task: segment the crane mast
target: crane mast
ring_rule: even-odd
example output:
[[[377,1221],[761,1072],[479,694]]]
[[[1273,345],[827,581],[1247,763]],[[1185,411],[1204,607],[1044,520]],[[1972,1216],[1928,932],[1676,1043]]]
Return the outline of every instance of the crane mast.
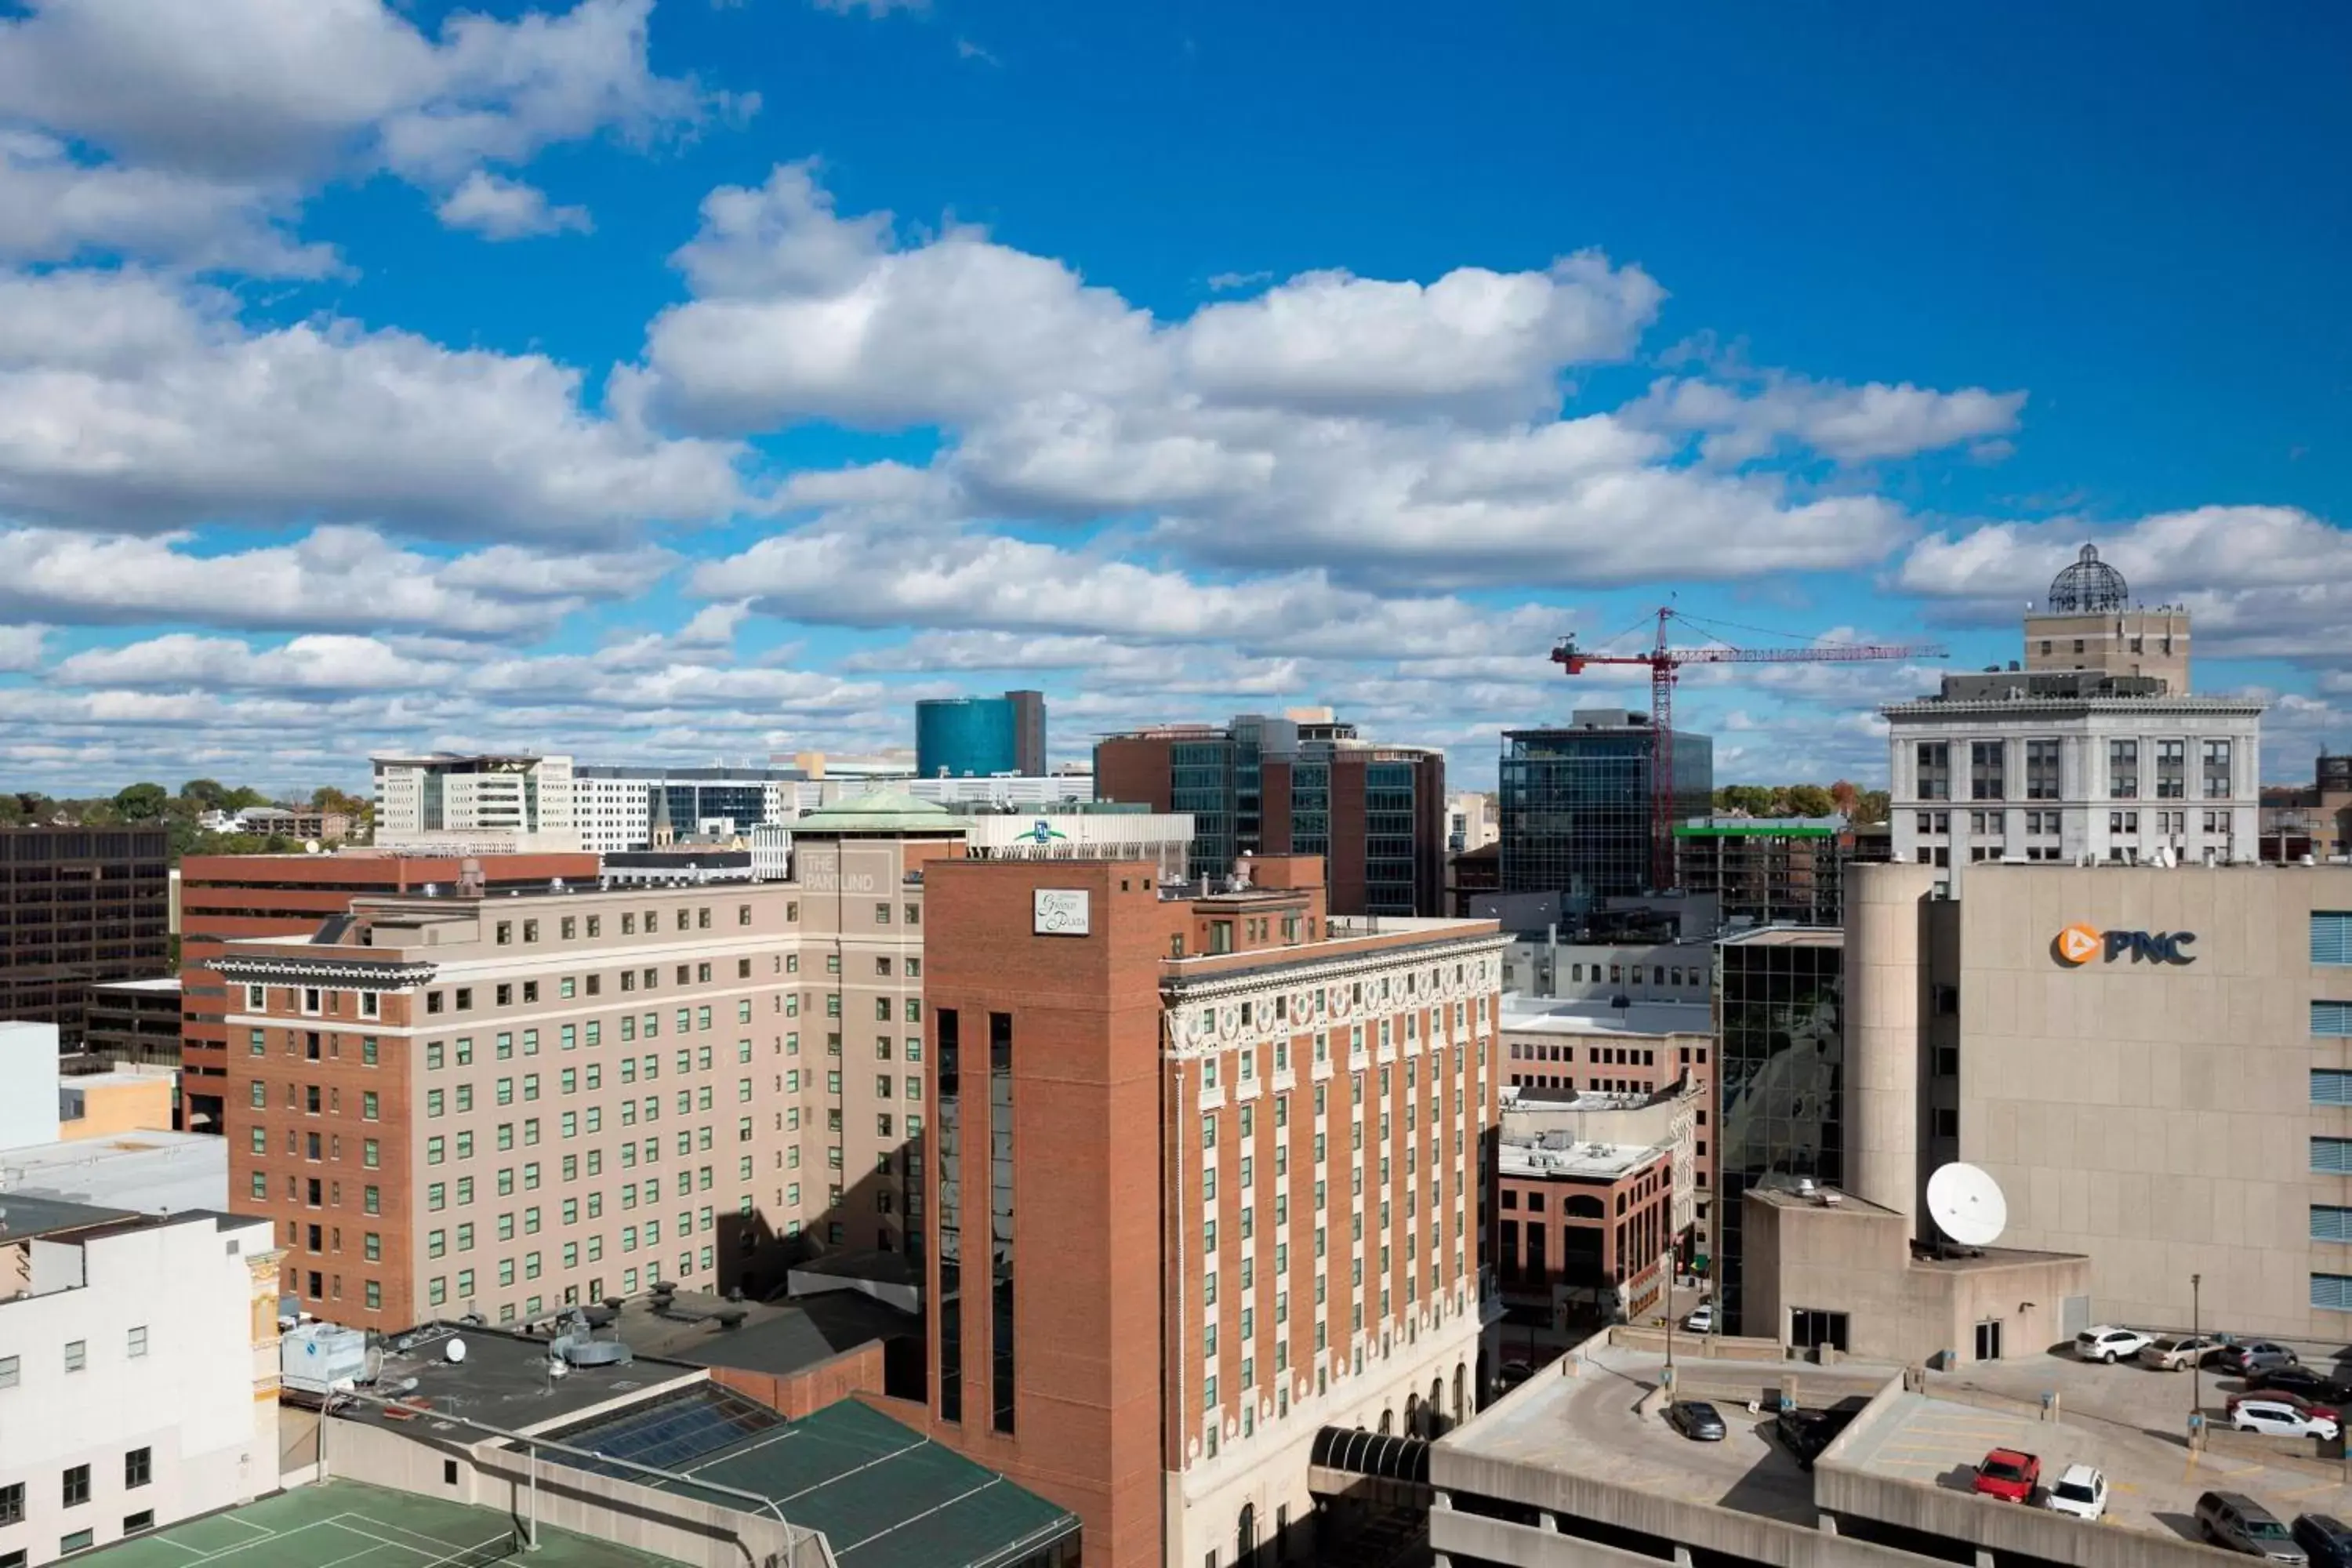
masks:
[[[1668,645],[1668,626],[1673,620],[1696,625],[1668,605],[1655,611],[1655,642],[1649,650],[1628,654],[1594,653],[1580,647],[1572,634],[1559,641],[1549,657],[1570,676],[1581,674],[1591,665],[1641,665],[1650,670],[1652,744],[1650,817],[1652,882],[1658,891],[1671,887],[1674,880],[1673,829],[1675,810],[1673,694],[1682,666],[1692,664],[1862,662],[1944,656],[1945,648],[1932,645],[1840,644],[1780,648],[1742,648],[1729,646],[1674,647]]]

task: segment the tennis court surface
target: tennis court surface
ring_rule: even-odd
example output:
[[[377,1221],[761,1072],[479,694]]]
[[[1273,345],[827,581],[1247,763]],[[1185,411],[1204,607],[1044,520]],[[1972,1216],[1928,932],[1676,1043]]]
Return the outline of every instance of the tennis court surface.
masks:
[[[190,1521],[100,1550],[86,1560],[110,1568],[472,1568],[513,1558],[534,1568],[664,1568],[670,1560],[541,1526],[539,1551],[523,1554],[515,1524],[501,1511],[436,1500],[347,1480],[331,1480],[261,1500],[245,1507]]]

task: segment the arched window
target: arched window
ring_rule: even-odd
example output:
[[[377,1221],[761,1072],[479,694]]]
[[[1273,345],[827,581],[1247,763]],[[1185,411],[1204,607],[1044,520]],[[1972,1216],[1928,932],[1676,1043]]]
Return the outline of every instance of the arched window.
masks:
[[[1245,1568],[1255,1563],[1257,1550],[1256,1525],[1254,1503],[1245,1503],[1240,1510],[1236,1529],[1234,1563]]]

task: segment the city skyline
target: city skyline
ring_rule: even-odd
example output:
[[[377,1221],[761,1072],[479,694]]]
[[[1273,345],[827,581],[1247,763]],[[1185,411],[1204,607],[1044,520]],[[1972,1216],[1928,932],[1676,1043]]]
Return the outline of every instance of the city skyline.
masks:
[[[1457,786],[1492,788],[1501,731],[1646,700],[1637,681],[1549,665],[1555,637],[1627,646],[1660,601],[1726,627],[1948,643],[1956,671],[2018,657],[2015,616],[2085,541],[2125,571],[2143,603],[2185,602],[2196,618],[2200,691],[2265,698],[2263,780],[2292,781],[2345,727],[2343,399],[2347,327],[2326,288],[2346,215],[2306,198],[2347,111],[2294,79],[2342,53],[2342,18],[2159,18],[2131,37],[2024,11],[1966,35],[1906,17],[1806,28],[1716,11],[1704,25],[1517,14],[1399,47],[1397,15],[1202,7],[1156,18],[880,0],[572,0],[475,16],[354,0],[295,28],[278,0],[222,0],[197,26],[114,4],[40,4],[0,26],[0,107],[20,224],[0,234],[10,317],[0,373],[0,766],[9,785],[67,795],[152,777],[353,784],[372,749],[519,748],[657,765],[908,744],[917,700],[1036,687],[1053,710],[1056,762],[1110,730],[1327,702],[1380,742],[1444,746]],[[1888,781],[1881,705],[1931,691],[1935,667],[1692,671],[1676,721],[1714,737],[1720,782]],[[2205,113],[2133,95],[2132,79],[2194,79]]]

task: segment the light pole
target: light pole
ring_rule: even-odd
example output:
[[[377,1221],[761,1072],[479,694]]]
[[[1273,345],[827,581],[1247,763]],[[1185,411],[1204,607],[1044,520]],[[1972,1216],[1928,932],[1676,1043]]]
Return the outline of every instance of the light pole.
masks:
[[[2191,1353],[2192,1392],[2190,1413],[2193,1418],[2201,1408],[2201,1366],[2203,1356],[2201,1342],[2201,1273],[2192,1273],[2192,1347]]]

